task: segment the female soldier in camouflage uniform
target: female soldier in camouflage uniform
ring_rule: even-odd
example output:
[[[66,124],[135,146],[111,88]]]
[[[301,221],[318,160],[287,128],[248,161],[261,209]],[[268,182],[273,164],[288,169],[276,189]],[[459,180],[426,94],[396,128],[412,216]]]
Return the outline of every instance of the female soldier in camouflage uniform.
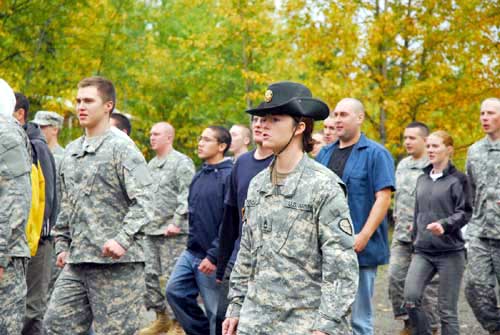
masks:
[[[276,158],[268,169],[264,170],[251,181],[245,206],[243,232],[239,255],[231,277],[230,302],[223,328],[223,334],[273,334],[294,335],[311,333],[336,335],[352,333],[350,325],[350,310],[356,293],[358,280],[358,263],[353,247],[353,231],[346,199],[339,178],[327,168],[315,162],[303,153],[312,150],[313,120],[322,120],[328,116],[328,106],[319,100],[311,98],[311,92],[304,85],[288,82],[280,82],[270,86],[266,92],[265,101],[256,109],[247,112],[251,114],[263,117],[263,145],[273,149]]]

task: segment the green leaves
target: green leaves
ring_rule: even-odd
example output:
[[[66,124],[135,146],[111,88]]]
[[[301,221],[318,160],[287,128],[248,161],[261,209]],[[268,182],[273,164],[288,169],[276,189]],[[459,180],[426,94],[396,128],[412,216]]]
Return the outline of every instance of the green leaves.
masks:
[[[97,73],[113,80],[118,92],[117,108],[132,116],[133,130],[132,136],[148,156],[148,131],[156,121],[170,121],[177,130],[176,147],[195,158],[196,138],[205,126],[212,124],[230,125],[249,121],[244,110],[260,102],[268,83],[281,80],[297,80],[310,87],[314,95],[328,102],[332,109],[341,97],[352,96],[360,98],[366,105],[368,117],[363,129],[369,136],[381,141],[397,156],[403,153],[400,143],[404,126],[413,120],[425,121],[433,127],[450,131],[461,148],[482,136],[478,123],[478,105],[483,98],[500,95],[499,71],[500,7],[497,2],[473,0],[449,2],[433,0],[379,1],[316,1],[232,0],[212,1],[190,0],[157,1],[115,0],[80,1],[75,0],[43,1],[3,0],[0,5],[0,75],[31,99],[33,112],[39,109],[53,109],[66,116],[66,121],[75,127],[63,130],[63,140],[67,141],[81,134],[68,101],[73,101],[78,80]],[[464,155],[464,151],[456,153],[459,160]]]

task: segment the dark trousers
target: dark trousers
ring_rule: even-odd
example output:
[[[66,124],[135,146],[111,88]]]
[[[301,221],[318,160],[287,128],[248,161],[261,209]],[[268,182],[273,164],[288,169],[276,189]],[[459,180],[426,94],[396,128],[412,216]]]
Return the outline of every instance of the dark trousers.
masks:
[[[405,304],[415,335],[431,335],[431,329],[427,315],[422,307],[422,298],[425,287],[429,284],[437,272],[440,278],[439,282],[438,299],[438,310],[441,322],[441,335],[455,335],[459,334],[458,312],[457,312],[459,292],[465,265],[465,251],[459,251],[457,252],[451,252],[438,255],[432,255],[417,253],[412,259],[405,283]]]
[[[43,320],[47,305],[48,289],[51,277],[51,265],[53,245],[52,241],[48,239],[40,239],[36,255],[29,260],[26,276],[27,287],[26,308],[22,333],[24,335],[39,335],[43,334]]]

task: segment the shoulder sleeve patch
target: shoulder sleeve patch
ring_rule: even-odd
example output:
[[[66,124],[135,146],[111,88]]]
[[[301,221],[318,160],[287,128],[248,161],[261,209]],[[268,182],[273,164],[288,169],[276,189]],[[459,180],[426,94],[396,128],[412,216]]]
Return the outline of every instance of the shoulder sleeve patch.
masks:
[[[351,236],[353,235],[353,229],[349,219],[345,218],[343,219],[341,219],[338,224],[341,231],[342,231],[348,235]]]

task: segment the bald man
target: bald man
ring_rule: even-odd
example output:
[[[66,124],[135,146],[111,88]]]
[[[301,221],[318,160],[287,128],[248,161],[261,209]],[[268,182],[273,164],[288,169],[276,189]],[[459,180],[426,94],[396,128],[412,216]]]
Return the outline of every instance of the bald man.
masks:
[[[252,140],[251,136],[251,132],[249,128],[241,124],[237,124],[232,126],[230,130],[231,140],[231,145],[229,151],[233,153],[234,161],[240,156],[248,151],[248,147]]]
[[[335,127],[334,117],[330,116],[323,121],[324,128],[323,129],[323,138],[325,143],[326,141],[326,144],[330,144],[334,142],[338,139]]]
[[[173,314],[170,309],[167,309],[166,298],[160,285],[160,277],[165,276],[167,282],[171,272],[179,256],[186,246],[188,230],[188,223],[187,219],[188,207],[187,203],[189,187],[195,171],[194,165],[191,159],[173,148],[175,130],[169,123],[161,122],[154,125],[150,132],[150,142],[152,150],[156,151],[156,156],[148,164],[154,180],[157,184],[154,190],[154,219],[145,229],[145,249],[146,261],[145,272],[146,282],[145,303],[147,310],[154,310],[158,318],[148,327],[140,331],[139,335],[157,334],[167,332],[171,327],[180,328],[173,319]]]
[[[328,167],[343,180],[347,188],[349,209],[355,230],[355,237],[354,248],[358,255],[359,271],[359,278],[358,291],[352,309],[352,326],[354,335],[373,335],[373,312],[371,300],[373,295],[375,279],[378,265],[387,264],[389,259],[387,211],[391,201],[391,193],[395,188],[394,161],[389,152],[381,145],[367,138],[360,130],[365,117],[365,111],[363,105],[359,100],[352,98],[345,98],[340,101],[330,115],[334,122],[335,130],[339,140],[324,147],[316,158],[320,163]]]

